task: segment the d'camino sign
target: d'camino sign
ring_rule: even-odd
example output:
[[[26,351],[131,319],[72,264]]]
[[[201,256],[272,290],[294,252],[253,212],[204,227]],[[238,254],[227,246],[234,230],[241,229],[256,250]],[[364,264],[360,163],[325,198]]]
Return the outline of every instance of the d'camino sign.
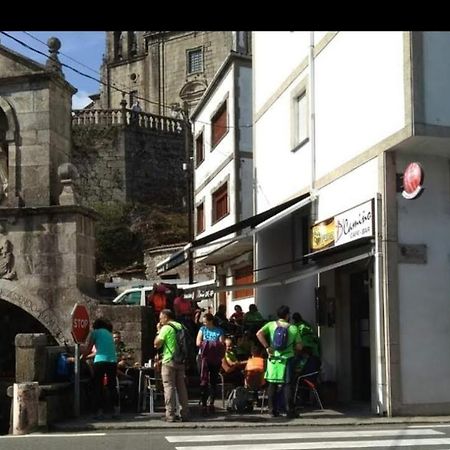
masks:
[[[316,224],[311,227],[311,249],[313,252],[341,245],[366,237],[370,237],[374,235],[374,222],[373,199],[351,209]]]

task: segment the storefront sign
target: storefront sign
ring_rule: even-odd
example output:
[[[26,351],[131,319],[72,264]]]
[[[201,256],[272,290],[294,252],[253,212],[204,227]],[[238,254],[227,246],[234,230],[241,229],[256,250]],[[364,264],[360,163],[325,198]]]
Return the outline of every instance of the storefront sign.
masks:
[[[424,172],[420,164],[416,162],[411,162],[406,168],[403,175],[403,187],[402,196],[407,199],[414,199],[418,197],[423,191]]]
[[[366,237],[370,237],[374,235],[374,225],[373,204],[372,200],[367,202],[333,217],[314,225],[311,229],[311,248],[313,252],[329,248],[334,247]]]

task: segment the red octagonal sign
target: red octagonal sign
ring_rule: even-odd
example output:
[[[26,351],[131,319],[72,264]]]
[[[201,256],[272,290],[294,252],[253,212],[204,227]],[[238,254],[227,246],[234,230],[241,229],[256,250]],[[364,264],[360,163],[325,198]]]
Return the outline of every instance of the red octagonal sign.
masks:
[[[80,304],[76,304],[73,309],[71,314],[72,320],[72,335],[76,343],[84,343],[88,335],[90,330],[90,326],[89,313],[86,307]]]

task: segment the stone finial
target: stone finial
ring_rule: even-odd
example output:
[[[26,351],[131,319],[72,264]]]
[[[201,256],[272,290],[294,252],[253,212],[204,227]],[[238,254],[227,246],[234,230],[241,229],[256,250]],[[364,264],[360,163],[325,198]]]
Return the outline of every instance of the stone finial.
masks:
[[[64,75],[62,71],[62,66],[59,60],[58,56],[59,50],[61,47],[61,42],[58,38],[54,37],[50,37],[47,42],[49,49],[49,56],[46,63],[46,67],[50,70],[59,73],[64,79]]]
[[[58,174],[61,183],[63,187],[62,191],[59,197],[59,205],[73,205],[77,204],[76,196],[73,188],[74,180],[78,178],[79,174],[76,168],[73,164],[69,163],[62,163],[58,168]]]

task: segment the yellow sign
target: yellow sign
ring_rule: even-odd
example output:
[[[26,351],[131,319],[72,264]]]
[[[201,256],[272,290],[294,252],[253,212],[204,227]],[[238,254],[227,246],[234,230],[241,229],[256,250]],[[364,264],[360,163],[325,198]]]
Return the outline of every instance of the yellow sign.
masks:
[[[311,247],[312,251],[317,251],[329,247],[333,245],[335,241],[335,233],[336,227],[334,217],[321,222],[311,227]]]

